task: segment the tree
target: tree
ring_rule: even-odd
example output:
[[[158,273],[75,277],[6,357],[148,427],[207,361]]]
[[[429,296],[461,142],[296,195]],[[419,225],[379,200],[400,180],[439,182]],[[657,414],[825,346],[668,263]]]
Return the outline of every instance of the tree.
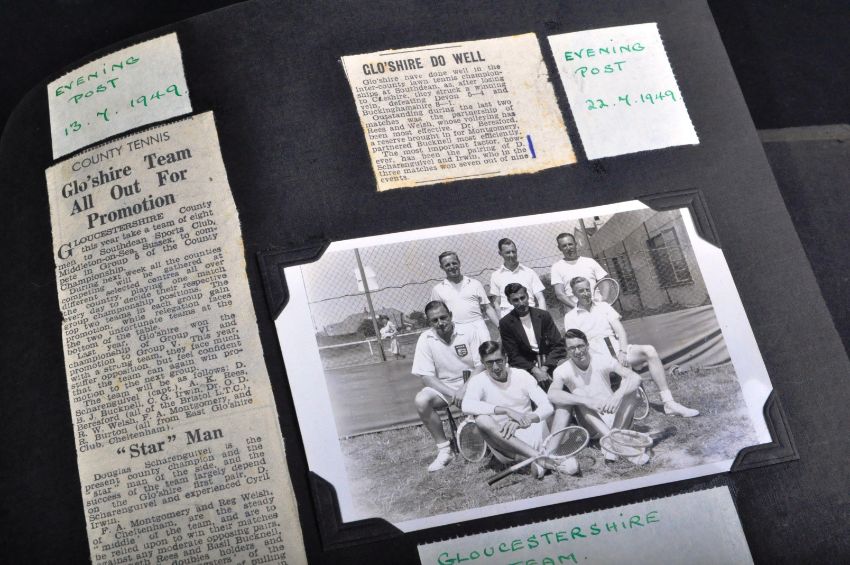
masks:
[[[543,294],[548,308],[558,308],[560,304],[555,294],[554,289],[551,283],[551,276],[548,272],[540,276],[540,278],[544,286]]]
[[[375,336],[374,326],[371,317],[366,317],[368,318],[363,319],[359,325],[357,330],[362,336],[367,338]]]
[[[427,318],[424,312],[420,311],[413,311],[407,316],[413,328],[420,328],[428,326]]]

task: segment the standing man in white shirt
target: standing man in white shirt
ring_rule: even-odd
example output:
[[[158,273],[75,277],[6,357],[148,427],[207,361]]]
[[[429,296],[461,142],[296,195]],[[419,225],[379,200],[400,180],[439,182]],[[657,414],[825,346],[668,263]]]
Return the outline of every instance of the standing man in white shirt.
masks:
[[[411,372],[421,378],[424,386],[417,394],[414,401],[419,417],[434,439],[438,452],[437,456],[428,467],[428,471],[439,471],[448,465],[453,459],[450,443],[446,436],[438,410],[446,409],[453,405],[460,407],[467,387],[464,383],[464,372],[476,372],[482,370],[478,351],[480,342],[474,333],[466,332],[453,323],[452,314],[443,302],[433,301],[426,305],[425,312],[430,328],[421,334],[416,345]]]
[[[682,405],[674,399],[668,385],[663,364],[654,346],[646,345],[630,344],[626,331],[620,320],[620,315],[607,303],[593,300],[590,282],[584,277],[576,277],[569,281],[574,294],[578,299],[577,307],[566,314],[564,320],[565,330],[578,329],[586,335],[590,349],[595,358],[604,357],[613,357],[624,368],[638,367],[646,363],[651,377],[659,389],[665,414],[686,417],[694,417],[699,415],[699,411]]]
[[[591,289],[593,289],[598,281],[609,275],[594,259],[579,255],[575,237],[567,233],[560,233],[556,239],[558,247],[564,257],[551,266],[551,282],[557,299],[570,310],[576,306],[577,300],[572,291],[569,284],[572,279],[579,276],[591,281]]]
[[[527,289],[530,306],[546,311],[546,304],[543,292],[545,287],[535,271],[519,263],[516,244],[510,238],[503,238],[498,242],[499,254],[503,260],[503,265],[498,268],[491,274],[489,288],[489,292],[500,318],[502,318],[513,309],[509,299],[505,293],[505,289],[509,283],[518,283]]]
[[[485,371],[474,376],[469,380],[462,405],[463,412],[474,416],[478,426],[497,459],[507,464],[539,455],[543,447],[542,443],[548,434],[546,420],[553,412],[553,407],[544,391],[537,386],[537,381],[526,371],[509,366],[498,342],[488,341],[480,345],[479,352]],[[576,459],[571,457],[560,461],[545,459],[539,460],[541,464],[533,463],[532,470],[537,478],[542,478],[549,468],[574,475],[579,469]]]
[[[481,283],[462,274],[460,270],[461,265],[457,253],[453,251],[446,251],[438,256],[440,267],[447,275],[444,280],[433,287],[430,300],[444,302],[452,313],[454,323],[465,332],[474,332],[480,343],[491,339],[484,316],[498,329],[499,319]]]

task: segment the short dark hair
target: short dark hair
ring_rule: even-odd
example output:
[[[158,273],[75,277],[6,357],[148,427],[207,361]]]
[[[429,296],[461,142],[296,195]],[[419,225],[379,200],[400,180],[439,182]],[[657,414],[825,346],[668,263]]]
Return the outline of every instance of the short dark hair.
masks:
[[[448,313],[451,314],[451,312],[443,301],[437,300],[433,300],[426,304],[424,311],[427,319],[429,312],[435,310],[440,307],[445,308]]]
[[[519,283],[513,282],[506,285],[504,290],[506,296],[509,300],[509,296],[522,290],[527,291],[526,287]]]
[[[587,345],[588,341],[586,334],[580,330],[573,328],[567,330],[564,337],[565,341],[568,339],[581,339]]]
[[[574,289],[574,286],[580,282],[586,282],[590,285],[590,281],[586,278],[581,276],[576,276],[571,279],[569,283],[570,287]]]
[[[438,257],[438,262],[441,266],[442,264],[442,259],[446,257],[451,255],[455,256],[458,260],[459,262],[459,258],[456,252],[452,251],[443,251]]]
[[[514,245],[516,248],[516,244],[509,238],[505,237],[498,241],[498,249],[500,253],[502,248],[502,247],[509,244]]]
[[[556,242],[563,238],[568,237],[570,237],[575,243],[576,239],[575,236],[569,233],[563,232],[556,236]]]
[[[493,353],[502,349],[502,347],[500,343],[496,341],[485,341],[478,347],[479,356],[483,358],[485,356]]]

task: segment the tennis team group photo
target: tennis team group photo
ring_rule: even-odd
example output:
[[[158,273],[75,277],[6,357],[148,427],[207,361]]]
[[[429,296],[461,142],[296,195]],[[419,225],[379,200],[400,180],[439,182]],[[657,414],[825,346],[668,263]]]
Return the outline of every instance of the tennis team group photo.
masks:
[[[727,297],[710,296],[690,230],[681,211],[656,211],[639,205],[627,211],[552,221],[551,215],[509,219],[423,233],[395,234],[370,239],[370,245],[328,250],[318,261],[300,267],[316,345],[327,389],[351,497],[359,513],[398,522],[477,509],[519,500],[538,506],[567,495],[595,495],[623,488],[646,476],[661,482],[683,478],[678,472],[733,460],[741,449],[758,443],[753,420],[714,303]]]

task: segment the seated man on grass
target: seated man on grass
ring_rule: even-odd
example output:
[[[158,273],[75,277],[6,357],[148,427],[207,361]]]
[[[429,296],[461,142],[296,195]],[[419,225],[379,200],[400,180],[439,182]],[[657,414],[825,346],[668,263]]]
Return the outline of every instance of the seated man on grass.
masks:
[[[475,416],[475,421],[496,458],[503,463],[510,464],[538,455],[543,447],[542,443],[549,433],[545,421],[552,412],[553,408],[545,393],[537,384],[536,379],[524,370],[510,367],[499,343],[494,341],[487,341],[480,345],[479,354],[486,370],[472,377],[468,383],[462,406],[464,412]],[[578,464],[575,458],[571,457],[562,460],[542,459],[532,464],[532,474],[541,479],[549,469],[574,475],[578,470]]]
[[[424,386],[417,394],[414,401],[420,418],[436,443],[438,455],[428,467],[428,471],[438,471],[450,464],[454,456],[442,425],[440,410],[447,409],[453,404],[460,408],[465,393],[464,372],[477,372],[482,370],[478,351],[479,343],[476,333],[470,328],[459,329],[453,322],[451,313],[445,303],[431,300],[425,307],[425,312],[430,328],[422,333],[417,342],[413,360],[412,373],[422,379]]]
[[[593,300],[593,296],[590,281],[582,277],[575,277],[569,282],[573,292],[578,301],[576,307],[565,315],[564,322],[565,329],[571,328],[582,330],[589,341],[590,348],[595,356],[614,356],[621,366],[628,368],[647,364],[649,374],[658,387],[663,404],[665,414],[686,417],[699,416],[699,411],[685,406],[675,401],[667,383],[664,367],[655,347],[647,345],[630,344],[624,327],[620,321],[620,315],[607,303]]]
[[[592,438],[597,439],[606,435],[613,429],[631,429],[635,409],[640,401],[636,391],[641,381],[639,375],[608,355],[598,355],[591,352],[586,335],[578,329],[568,329],[565,334],[567,361],[556,368],[548,394],[549,399],[555,407],[552,429],[559,429],[566,426],[574,408],[579,423],[589,431]],[[649,463],[650,450],[640,455],[626,459],[637,465]],[[615,373],[622,378],[620,387],[614,393],[610,380],[610,373]],[[604,450],[606,460],[613,461],[619,457]]]

